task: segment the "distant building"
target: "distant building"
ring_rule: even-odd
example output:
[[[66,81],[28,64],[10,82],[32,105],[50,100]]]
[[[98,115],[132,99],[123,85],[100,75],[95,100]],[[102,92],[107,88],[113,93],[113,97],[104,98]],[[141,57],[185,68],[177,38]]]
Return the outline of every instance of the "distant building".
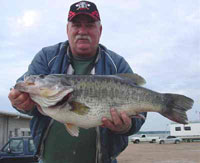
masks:
[[[13,113],[0,111],[0,148],[7,142],[10,137],[23,136],[29,136],[30,134],[29,122],[31,118],[30,116],[19,114],[21,113]]]

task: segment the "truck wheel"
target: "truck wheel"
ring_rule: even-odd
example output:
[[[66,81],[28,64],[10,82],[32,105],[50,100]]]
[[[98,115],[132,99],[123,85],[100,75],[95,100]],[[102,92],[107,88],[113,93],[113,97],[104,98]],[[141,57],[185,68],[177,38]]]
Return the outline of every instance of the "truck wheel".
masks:
[[[162,141],[161,139],[160,144],[164,144],[165,143],[163,139]]]
[[[151,143],[155,143],[156,141],[156,139],[152,139]]]
[[[135,140],[134,144],[135,142],[135,144],[139,144],[140,141],[139,140]]]
[[[177,140],[176,139],[175,144],[179,144],[180,142],[181,141]]]

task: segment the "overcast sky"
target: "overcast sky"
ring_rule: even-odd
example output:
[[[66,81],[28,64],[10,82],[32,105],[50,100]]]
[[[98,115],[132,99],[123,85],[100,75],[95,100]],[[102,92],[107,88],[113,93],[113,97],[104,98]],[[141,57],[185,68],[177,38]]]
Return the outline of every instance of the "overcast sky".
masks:
[[[188,117],[190,121],[200,120],[200,0],[115,0],[111,1],[107,0],[97,0],[93,2],[97,4],[100,14],[103,27],[103,31],[100,43],[124,57],[131,66],[134,72],[139,74],[145,78],[147,82],[146,87],[162,93],[176,93],[183,94],[194,99],[195,102],[192,110],[188,111]],[[0,3],[1,8],[0,13],[0,111],[15,112],[9,102],[7,97],[10,89],[15,83],[16,79],[24,73],[34,56],[41,48],[67,40],[66,29],[67,17],[70,4],[77,2],[73,0],[61,0],[57,1],[53,0],[36,0],[32,1],[22,0],[1,0]],[[166,130],[171,121],[156,113],[150,113],[142,130],[147,131]]]

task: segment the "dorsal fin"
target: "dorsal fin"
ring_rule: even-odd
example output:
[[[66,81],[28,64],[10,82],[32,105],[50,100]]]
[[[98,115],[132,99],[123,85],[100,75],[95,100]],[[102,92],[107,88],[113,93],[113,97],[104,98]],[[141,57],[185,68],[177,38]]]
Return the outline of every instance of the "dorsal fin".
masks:
[[[146,82],[144,78],[139,75],[135,73],[131,74],[133,73],[123,73],[115,75],[122,78],[125,78],[131,81],[137,85],[144,85]]]

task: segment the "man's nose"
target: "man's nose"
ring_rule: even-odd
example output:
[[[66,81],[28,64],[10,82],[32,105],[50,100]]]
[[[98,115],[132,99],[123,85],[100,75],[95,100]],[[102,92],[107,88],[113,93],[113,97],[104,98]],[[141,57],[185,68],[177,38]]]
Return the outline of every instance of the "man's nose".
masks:
[[[82,24],[79,29],[79,34],[87,34],[87,27],[86,26]]]

